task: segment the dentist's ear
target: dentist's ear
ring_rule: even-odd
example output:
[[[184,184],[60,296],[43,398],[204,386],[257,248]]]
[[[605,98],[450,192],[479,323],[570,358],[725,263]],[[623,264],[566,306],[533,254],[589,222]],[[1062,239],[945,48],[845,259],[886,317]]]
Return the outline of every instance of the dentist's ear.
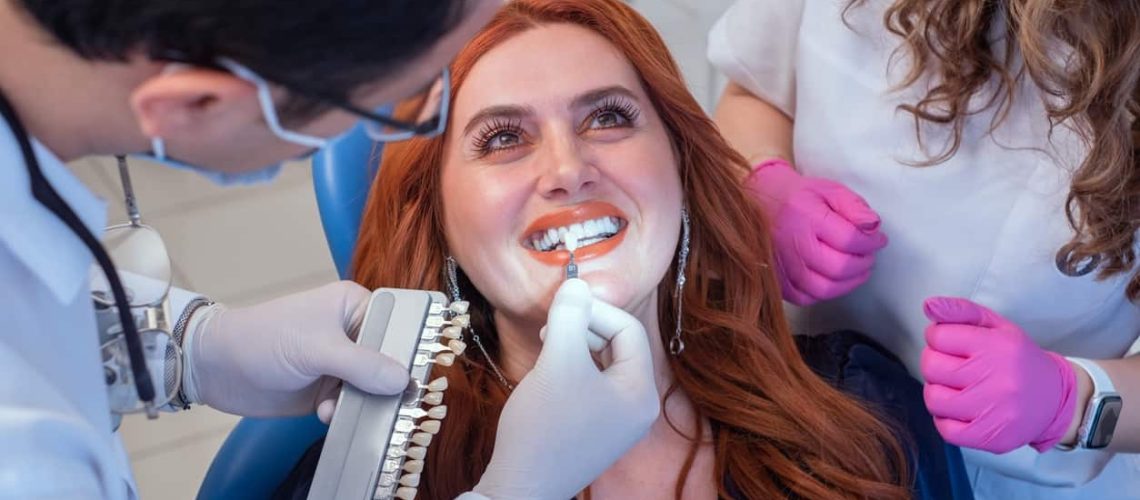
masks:
[[[225,72],[183,65],[171,64],[163,71],[143,81],[131,94],[130,105],[143,134],[147,137],[162,137],[171,138],[189,134],[209,133],[213,135],[228,134],[230,129],[238,129],[251,122],[261,121],[261,114],[256,95],[256,88],[247,82]]]

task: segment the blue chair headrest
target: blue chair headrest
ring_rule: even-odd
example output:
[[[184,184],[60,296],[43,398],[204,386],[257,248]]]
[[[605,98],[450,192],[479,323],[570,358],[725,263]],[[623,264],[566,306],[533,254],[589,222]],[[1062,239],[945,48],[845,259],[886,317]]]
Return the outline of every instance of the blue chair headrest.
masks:
[[[363,125],[358,125],[348,133],[315,155],[312,162],[313,180],[322,224],[329,247],[339,275],[343,278],[349,278],[351,259],[359,230],[363,209],[379,164],[382,146],[372,140],[364,131]]]

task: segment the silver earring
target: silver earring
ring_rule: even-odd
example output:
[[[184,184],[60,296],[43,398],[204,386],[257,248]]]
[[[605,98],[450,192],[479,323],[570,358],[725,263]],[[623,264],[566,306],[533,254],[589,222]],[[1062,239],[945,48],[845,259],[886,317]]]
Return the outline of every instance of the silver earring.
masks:
[[[453,257],[449,255],[445,259],[445,264],[446,284],[451,301],[454,302],[461,300],[458,286],[457,271],[457,264]]]
[[[459,289],[457,274],[457,263],[453,257],[449,255],[445,257],[445,273],[447,290],[452,302],[460,301],[462,298]],[[482,343],[479,335],[473,326],[468,328],[472,334],[472,339],[487,362],[501,383],[509,392],[513,391],[514,386],[507,379],[501,370],[489,355]]]
[[[676,284],[674,294],[676,310],[675,332],[669,344],[670,353],[674,356],[678,356],[684,351],[685,345],[682,336],[682,329],[683,289],[686,281],[685,272],[690,246],[690,219],[686,209],[682,207],[682,228],[681,243],[679,251]]]

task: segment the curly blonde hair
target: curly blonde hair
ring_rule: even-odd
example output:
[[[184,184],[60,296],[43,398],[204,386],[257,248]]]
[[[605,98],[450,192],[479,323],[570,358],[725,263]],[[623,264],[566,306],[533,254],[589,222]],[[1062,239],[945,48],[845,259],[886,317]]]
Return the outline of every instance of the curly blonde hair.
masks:
[[[927,73],[937,77],[937,83],[919,102],[899,107],[913,115],[920,142],[922,122],[953,127],[953,135],[945,149],[929,158],[925,165],[939,164],[953,156],[960,146],[966,117],[988,109],[997,109],[990,127],[997,127],[1009,112],[1017,83],[1027,76],[1050,98],[1045,104],[1051,128],[1063,122],[1073,127],[1089,151],[1074,173],[1064,209],[1075,234],[1058,252],[1059,260],[1070,274],[1090,264],[1097,268],[1099,280],[1133,270],[1136,259],[1135,235],[1140,226],[1140,126],[1136,120],[1140,115],[1140,0],[897,0],[884,14],[885,28],[904,39],[901,49],[914,63],[899,88],[909,87]],[[996,77],[999,89],[983,109],[971,109],[968,101]],[[1140,295],[1140,273],[1134,272],[1125,294],[1133,301]],[[1073,50],[1069,58],[1059,58],[1049,51],[1061,45]],[[1004,30],[1003,50],[996,50],[993,30]],[[1024,69],[1014,72],[1010,66],[1016,53],[1024,60]],[[864,4],[867,0],[849,0],[847,10]]]

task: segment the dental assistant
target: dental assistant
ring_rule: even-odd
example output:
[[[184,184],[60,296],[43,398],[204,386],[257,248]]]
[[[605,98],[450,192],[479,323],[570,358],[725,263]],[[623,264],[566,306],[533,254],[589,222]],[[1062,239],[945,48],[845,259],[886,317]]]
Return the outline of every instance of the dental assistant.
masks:
[[[200,172],[224,184],[271,180],[281,161],[310,153],[363,119],[374,139],[387,141],[439,133],[446,123],[447,75],[440,71],[502,4],[496,0],[468,0],[363,2],[332,0],[290,8],[272,0],[228,1],[10,0],[0,2],[0,317],[0,498],[134,498],[138,496],[123,447],[114,431],[123,393],[107,396],[114,373],[104,370],[90,275],[107,276],[115,299],[101,298],[127,334],[123,372],[133,374],[136,403],[174,412],[198,404],[245,416],[330,415],[339,379],[374,394],[397,394],[407,386],[407,371],[396,361],[355,346],[350,337],[362,319],[369,291],[345,281],[245,308],[228,308],[186,290],[169,289],[169,315],[173,341],[181,347],[180,363],[151,358],[135,341],[126,289],[142,290],[151,283],[127,273],[120,288],[115,267],[100,242],[107,209],[63,164],[86,155],[129,154]],[[591,314],[592,295],[583,281],[570,280],[554,298],[546,343],[535,370],[544,381],[522,380],[503,411],[501,444],[471,498],[507,498],[519,490],[545,497],[571,497],[646,432],[658,412],[648,345],[600,371],[592,362],[554,363],[568,358],[592,359],[583,339]],[[595,400],[562,401],[545,380],[594,380],[602,389],[589,393]],[[409,97],[421,98],[422,107],[402,116],[373,111]],[[605,407],[572,422],[563,421],[570,405]],[[624,325],[616,335],[644,336],[637,325]],[[613,379],[645,381],[623,388]]]
[[[976,496],[982,499],[1140,498],[1140,397],[1140,359],[1127,356],[1140,331],[1135,235],[1140,225],[1140,160],[1134,148],[1140,67],[1140,7],[1136,2],[897,0],[879,2],[807,0],[737,0],[709,34],[711,61],[731,79],[715,117],[731,143],[756,167],[746,181],[771,216],[784,297],[796,306],[797,331],[804,333],[856,328],[885,345],[925,381],[925,401],[943,437],[963,448]]]

